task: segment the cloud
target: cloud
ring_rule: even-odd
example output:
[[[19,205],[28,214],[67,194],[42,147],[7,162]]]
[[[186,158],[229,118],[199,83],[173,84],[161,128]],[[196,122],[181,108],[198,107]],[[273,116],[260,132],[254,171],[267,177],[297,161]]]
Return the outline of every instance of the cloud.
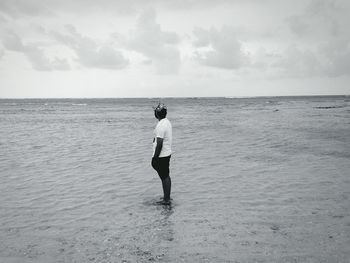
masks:
[[[275,63],[272,66],[277,68],[280,72],[282,76],[291,77],[298,77],[300,78],[313,76],[318,75],[322,73],[322,66],[320,61],[313,51],[306,49],[301,49],[294,45],[287,48],[281,55],[280,59]]]
[[[11,51],[19,52],[24,54],[32,65],[34,69],[41,71],[64,70],[70,69],[68,62],[64,59],[60,59],[56,57],[51,60],[46,56],[44,50],[38,46],[33,43],[24,44],[21,39],[18,35],[12,32],[8,32],[3,35],[2,40],[3,44],[5,48]]]
[[[63,13],[84,14],[100,12],[106,13],[123,15],[132,13],[136,13],[143,9],[152,8],[156,6],[164,9],[173,10],[183,10],[213,7],[223,4],[241,3],[248,2],[259,2],[256,0],[247,1],[249,0],[218,0],[214,1],[210,0],[179,0],[175,1],[171,0],[151,0],[147,1],[141,0],[131,0],[127,1],[123,0],[101,0],[97,1],[93,0],[59,0],[61,1],[53,0],[47,0],[43,1],[33,0],[0,0],[0,11],[14,17],[29,16],[37,17],[40,16],[54,16]]]
[[[144,1],[124,1],[102,0],[98,1],[90,0],[74,0],[76,1],[64,0],[59,1],[53,0],[47,0],[43,1],[33,0],[0,0],[0,11],[6,14],[15,18],[26,16],[31,17],[36,17],[43,16],[47,17],[52,16],[57,16],[61,13],[65,13],[82,14],[92,13],[100,11],[104,12],[121,14],[134,12],[135,7],[141,4]]]
[[[14,33],[8,32],[6,32],[8,33],[3,35],[2,41],[5,48],[12,51],[24,52],[25,51],[25,47],[22,42],[22,41],[18,35]]]
[[[249,64],[249,56],[242,51],[242,46],[239,40],[237,39],[235,30],[232,28],[227,26],[223,26],[220,31],[215,28],[211,28],[210,30],[200,29],[202,28],[196,28],[193,33],[196,39],[193,41],[193,45],[196,49],[195,54],[195,59],[200,63],[207,66],[228,69],[238,69]]]
[[[144,70],[150,68],[155,68],[156,72],[162,74],[177,74],[181,68],[183,74],[187,69],[186,58],[192,58],[197,63],[207,67],[208,71],[216,68],[229,70],[228,74],[235,70],[243,69],[235,73],[263,75],[267,72],[275,76],[290,76],[302,78],[315,75],[336,76],[349,75],[350,39],[350,17],[348,13],[350,2],[346,0],[313,0],[292,4],[271,0],[262,2],[258,0],[181,0],[177,1],[167,0],[132,0],[128,1],[116,0],[102,0],[98,2],[91,0],[62,1],[48,0],[44,1],[30,0],[0,0],[0,30],[9,30],[2,37],[4,52],[8,50],[23,53],[36,70],[64,70],[77,63],[87,68],[116,69],[124,69],[132,62]],[[107,34],[116,29],[120,35],[109,42],[97,40],[96,36]],[[196,27],[189,38],[184,37],[196,23],[203,28]],[[75,24],[66,26],[62,32],[61,22]],[[135,13],[145,10],[138,16],[134,27]],[[157,12],[161,12],[161,16],[157,19]],[[214,14],[209,20],[207,14]],[[170,31],[165,25],[172,26]]]
[[[99,45],[92,39],[88,37],[84,36],[77,32],[74,26],[70,25],[65,26],[68,33],[64,34],[57,32],[52,32],[51,34],[55,39],[64,44],[70,48],[76,53],[77,57],[77,61],[84,66],[90,68],[117,69],[123,69],[129,64],[129,60],[125,58],[121,52],[107,45]]]
[[[148,9],[140,15],[137,21],[136,29],[130,32],[129,37],[124,43],[126,48],[140,53],[146,57],[148,61],[155,65],[158,73],[165,74],[177,73],[180,65],[180,53],[177,46],[180,40],[179,36],[173,32],[163,31],[160,25],[156,21],[156,13],[154,9]]]
[[[3,24],[7,22],[7,20],[5,16],[0,13],[0,23]]]
[[[49,1],[45,1],[27,0],[15,0],[17,1],[9,0],[1,0],[0,3],[0,11],[11,16],[15,17],[24,16],[22,15],[35,16],[40,16],[44,15],[45,16],[52,15],[53,13],[50,9],[49,5],[47,5]]]
[[[280,76],[302,78],[317,76],[337,77],[346,75],[350,75],[350,43],[349,39],[344,38],[337,41],[332,41],[319,47],[315,50],[305,47],[299,47],[295,45],[291,45],[274,57],[273,62],[269,64],[269,67],[274,68]]]
[[[330,41],[326,44],[320,47],[319,52],[325,57],[327,62],[325,65],[325,72],[328,76],[337,77],[343,75],[350,75],[350,38],[344,36],[332,41]]]
[[[291,16],[286,19],[287,24],[292,33],[293,33],[298,37],[318,39],[323,39],[326,37],[337,37],[345,34],[349,35],[347,28],[350,22],[350,19],[348,15],[348,11],[350,6],[349,2],[342,0],[312,0],[306,7],[302,13]]]
[[[348,13],[350,5],[349,1],[339,0],[312,0],[301,13],[288,17],[286,21],[289,28],[296,38],[295,41],[301,48],[289,47],[283,55],[284,58],[275,65],[281,65],[283,69],[288,70],[297,76],[307,76],[307,74],[326,75],[332,77],[337,77],[343,75],[350,75],[350,33],[348,29],[350,25],[350,17]]]
[[[63,59],[55,58],[53,60],[49,60],[45,55],[43,50],[34,45],[31,44],[26,46],[25,47],[24,53],[32,64],[34,68],[40,71],[62,70],[69,70],[70,68],[69,64],[68,64],[67,60]]]

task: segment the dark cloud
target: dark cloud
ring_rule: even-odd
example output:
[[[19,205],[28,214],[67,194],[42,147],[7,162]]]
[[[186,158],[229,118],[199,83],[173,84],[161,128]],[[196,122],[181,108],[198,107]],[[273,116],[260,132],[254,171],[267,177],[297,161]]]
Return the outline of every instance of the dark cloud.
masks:
[[[231,27],[223,26],[220,31],[213,27],[209,30],[198,28],[193,31],[195,38],[193,45],[198,48],[195,53],[195,57],[198,62],[204,65],[208,66],[221,68],[228,69],[238,69],[244,66],[248,65],[249,59],[248,55],[242,51],[242,46],[239,40],[237,39],[235,30]]]
[[[121,52],[109,46],[103,45],[99,45],[92,39],[88,37],[84,36],[77,32],[74,26],[70,25],[66,26],[67,33],[63,34],[58,32],[52,32],[51,35],[57,40],[72,49],[76,53],[77,57],[77,61],[81,64],[86,67],[96,68],[113,69],[121,69],[126,67],[129,63],[128,59],[125,58]]]
[[[51,60],[45,55],[44,51],[41,47],[34,44],[35,43],[30,43],[24,44],[21,39],[18,35],[12,32],[8,32],[2,35],[2,41],[5,48],[9,50],[23,53],[27,58],[32,65],[34,69],[41,71],[64,70],[70,69],[68,62],[64,59],[60,59],[56,57],[52,60]]]
[[[292,45],[285,50],[281,55],[281,56],[273,66],[277,68],[283,76],[290,77],[299,77],[303,78],[317,75],[322,74],[322,65],[320,61],[314,52],[310,50],[306,49],[302,49]]]
[[[25,47],[20,38],[17,34],[9,32],[6,33],[2,35],[2,42],[5,48],[12,51],[24,52],[25,48]]]
[[[129,37],[124,42],[125,47],[132,50],[140,53],[147,57],[149,62],[155,65],[158,73],[165,74],[177,73],[180,65],[180,53],[177,46],[180,40],[179,36],[175,33],[162,30],[160,25],[156,21],[156,13],[154,9],[148,9],[139,16],[135,30],[131,31]]]
[[[344,75],[350,75],[350,32],[348,28],[350,25],[350,17],[348,14],[350,6],[350,2],[342,0],[312,0],[301,13],[292,16],[286,19],[288,25],[291,31],[297,38],[293,41],[300,46],[304,45],[304,48],[295,48],[289,47],[283,55],[283,59],[276,64],[282,66],[284,70],[288,70],[294,75],[300,76],[317,75],[325,75],[333,77]]]
[[[350,19],[348,15],[348,11],[350,6],[349,2],[342,0],[312,0],[306,7],[302,13],[291,16],[285,19],[290,29],[296,36],[300,37],[311,38],[315,38],[336,37],[341,35],[345,33],[349,35],[347,28],[340,25],[349,25]]]

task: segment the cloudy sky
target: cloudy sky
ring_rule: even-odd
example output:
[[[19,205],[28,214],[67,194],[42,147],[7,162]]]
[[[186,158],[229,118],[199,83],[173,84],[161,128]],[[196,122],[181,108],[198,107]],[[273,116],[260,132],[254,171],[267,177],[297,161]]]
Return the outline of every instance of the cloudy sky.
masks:
[[[157,97],[180,96],[249,96],[350,94],[350,1],[346,0],[150,0],[59,0],[0,0],[0,98],[22,97]]]

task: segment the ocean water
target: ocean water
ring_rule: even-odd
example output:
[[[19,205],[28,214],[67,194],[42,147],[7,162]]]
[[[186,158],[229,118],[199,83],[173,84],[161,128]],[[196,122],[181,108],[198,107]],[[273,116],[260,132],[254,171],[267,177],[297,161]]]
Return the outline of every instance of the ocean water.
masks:
[[[171,160],[172,206],[162,206],[154,204],[163,195],[160,180],[150,165],[152,150],[153,129],[156,124],[152,109],[158,99],[60,99],[0,100],[0,262],[243,262],[350,262],[350,97],[332,97],[210,98],[170,98],[162,100],[168,105],[168,116],[173,126],[173,154]]]

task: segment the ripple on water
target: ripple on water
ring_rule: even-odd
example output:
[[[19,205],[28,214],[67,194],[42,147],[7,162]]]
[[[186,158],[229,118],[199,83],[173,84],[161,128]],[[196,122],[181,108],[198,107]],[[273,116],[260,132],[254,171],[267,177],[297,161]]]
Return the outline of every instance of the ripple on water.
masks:
[[[349,137],[348,107],[318,108],[344,104],[344,98],[324,97],[306,98],[196,99],[168,99],[169,117],[173,122],[174,142],[174,153],[171,160],[172,194],[173,199],[170,207],[156,204],[162,194],[161,182],[150,165],[151,145],[155,122],[148,99],[122,100],[76,100],[35,101],[19,100],[12,104],[0,103],[0,204],[0,258],[7,262],[139,262],[152,261],[175,262],[230,262],[234,259],[240,262],[293,262],[320,262],[343,262],[350,257],[347,245],[350,241],[348,204],[350,183],[347,177],[349,169]]]

